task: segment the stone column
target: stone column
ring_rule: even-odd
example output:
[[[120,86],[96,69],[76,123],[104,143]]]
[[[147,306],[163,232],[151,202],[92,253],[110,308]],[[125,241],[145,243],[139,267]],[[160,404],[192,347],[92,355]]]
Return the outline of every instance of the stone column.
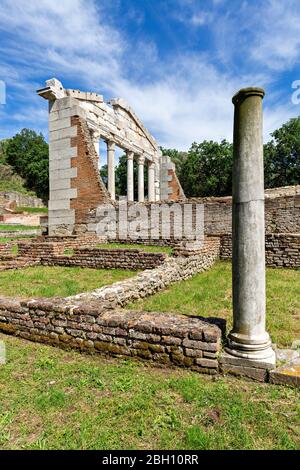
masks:
[[[227,354],[240,359],[234,363],[253,368],[271,368],[275,363],[275,354],[271,346],[271,340],[265,328],[266,312],[265,269],[265,239],[264,194],[263,147],[262,124],[262,100],[264,96],[264,90],[259,88],[247,88],[239,91],[233,98],[233,103],[235,107],[234,120],[233,198],[232,215],[233,219],[232,234],[232,262],[233,310],[233,328],[228,337]]]
[[[115,200],[115,143],[111,141],[107,141],[107,155],[108,177],[108,183],[107,188],[112,200]]]
[[[145,159],[143,156],[139,156],[138,161],[138,201],[140,202],[144,202],[144,165]]]
[[[132,202],[133,200],[134,202],[134,178],[133,163],[134,153],[130,151],[127,151],[127,200]]]
[[[149,202],[155,202],[155,163],[153,162],[149,162],[148,165],[148,198]]]

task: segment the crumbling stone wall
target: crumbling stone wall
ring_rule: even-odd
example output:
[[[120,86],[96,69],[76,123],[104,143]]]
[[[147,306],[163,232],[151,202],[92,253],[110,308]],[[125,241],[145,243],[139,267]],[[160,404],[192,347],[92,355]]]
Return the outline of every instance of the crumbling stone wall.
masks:
[[[119,306],[123,307],[129,302],[141,299],[151,295],[167,287],[171,284],[180,281],[185,280],[200,272],[210,269],[215,262],[219,258],[220,248],[220,242],[219,238],[211,237],[206,239],[205,243],[202,249],[196,251],[196,253],[190,252],[189,256],[171,257],[166,257],[164,262],[159,266],[151,270],[145,270],[133,277],[116,283],[111,286],[106,286],[88,293],[82,293],[69,298],[72,300],[84,300],[89,302],[94,300],[107,301],[111,302],[115,307]]]
[[[46,243],[34,243],[30,245],[25,245],[19,244],[20,256],[24,258],[29,258],[35,260],[39,260],[40,265],[57,266],[65,266],[70,267],[75,266],[98,269],[115,269],[138,270],[152,269],[162,264],[167,256],[165,253],[151,253],[136,249],[117,249],[89,247],[75,248],[71,255],[64,255],[66,247],[64,243],[54,243],[48,242]]]
[[[17,207],[32,207],[41,208],[45,207],[43,201],[39,198],[14,191],[0,191],[0,209],[6,207],[8,203],[10,203],[15,202]]]
[[[104,303],[93,303],[87,304],[79,303],[70,305],[63,299],[53,301],[44,299],[25,301],[21,302],[0,297],[0,331],[34,341],[45,343],[64,348],[73,348],[90,353],[98,353],[108,355],[117,355],[154,361],[158,365],[171,365],[189,368],[198,372],[212,375],[218,373],[218,354],[221,348],[221,337],[225,327],[224,321],[220,320],[215,323],[214,319],[209,319],[163,314],[154,312],[148,313],[129,311],[113,311]]]
[[[278,188],[265,190],[265,221],[267,233],[300,233],[300,186],[292,186],[288,187]],[[189,198],[185,203],[193,203],[204,204],[205,222],[205,235],[219,235],[230,234],[232,230],[232,197],[210,197],[208,198]]]
[[[115,144],[121,148],[129,155],[145,160],[146,164],[152,167],[151,173],[154,177],[152,183],[153,196],[150,197],[155,201],[162,198],[173,199],[184,196],[182,190],[175,174],[175,167],[168,156],[164,158],[162,163],[162,154],[155,140],[133,111],[123,99],[112,99],[106,104],[101,94],[65,89],[57,79],[51,79],[46,82],[46,87],[38,90],[38,94],[49,101],[49,172],[50,188],[49,211],[49,235],[69,235],[77,231],[77,226],[83,223],[88,211],[108,200],[109,196],[99,174],[98,166],[99,160],[95,147],[100,138],[104,139],[108,145]]]
[[[71,125],[77,127],[77,135],[71,138],[71,146],[76,148],[76,156],[72,157],[71,162],[71,167],[76,169],[76,176],[71,181],[71,188],[76,189],[77,197],[71,200],[70,205],[71,210],[74,210],[75,216],[75,225],[80,224],[84,222],[88,213],[91,209],[95,208],[101,203],[107,203],[110,199],[104,184],[100,176],[98,165],[98,156],[92,141],[91,135],[85,120],[77,116],[71,117]]]
[[[295,269],[300,267],[300,234],[276,233],[269,234],[266,234],[266,241],[265,245],[266,255],[266,265],[270,267],[286,267]],[[221,238],[221,243],[220,258],[224,260],[231,259],[232,253],[232,239],[231,235],[223,235]]]

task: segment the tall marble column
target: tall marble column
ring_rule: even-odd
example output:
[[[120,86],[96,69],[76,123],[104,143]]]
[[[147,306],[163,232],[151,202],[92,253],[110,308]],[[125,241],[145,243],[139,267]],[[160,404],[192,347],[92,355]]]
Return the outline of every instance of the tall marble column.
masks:
[[[115,200],[115,143],[111,141],[107,141],[107,155],[108,177],[108,183],[107,188],[112,200]]]
[[[127,151],[127,200],[131,202],[134,201],[134,174],[133,163],[134,153],[130,151]]]
[[[140,155],[138,159],[138,201],[140,202],[144,202],[144,165],[145,159],[144,157]]]
[[[155,163],[153,162],[148,162],[148,198],[149,202],[155,202]]]
[[[264,206],[263,134],[262,100],[264,96],[264,90],[259,88],[247,88],[239,91],[233,98],[233,103],[235,108],[234,117],[233,199],[232,214],[233,219],[232,234],[232,247],[233,251],[232,260],[233,316],[233,327],[228,337],[227,353],[236,358],[240,358],[240,362],[251,367],[263,367],[258,363],[263,363],[266,368],[272,367],[275,363],[275,354],[271,346],[271,341],[266,329],[266,298],[265,275],[265,229]]]

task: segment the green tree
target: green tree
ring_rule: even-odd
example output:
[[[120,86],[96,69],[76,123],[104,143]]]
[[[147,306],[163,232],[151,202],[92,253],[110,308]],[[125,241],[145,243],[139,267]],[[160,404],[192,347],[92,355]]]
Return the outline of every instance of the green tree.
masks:
[[[188,157],[188,152],[180,151],[179,151],[175,149],[169,149],[161,147],[160,148],[162,152],[163,156],[169,156],[171,159],[174,164],[175,162],[176,168],[176,172],[179,179],[180,181],[183,170],[183,166]]]
[[[225,140],[220,143],[209,141],[203,141],[201,144],[193,143],[189,151],[186,159],[182,165],[180,180],[182,187],[187,197],[223,196],[230,195],[232,187],[232,161],[233,157],[231,144]]]
[[[38,134],[34,131],[29,129],[24,129],[9,140],[6,150],[6,159],[8,164],[12,166],[15,171],[25,180],[25,185],[29,190],[33,190],[40,197],[46,202],[48,199],[49,186],[48,179],[49,179],[48,164],[49,156],[48,145],[42,134]]]
[[[0,164],[5,164],[7,161],[7,148],[9,143],[9,139],[4,139],[0,141]]]
[[[276,130],[271,134],[272,140],[264,146],[265,178],[265,187],[268,188],[300,184],[300,117],[291,119],[280,128]]]

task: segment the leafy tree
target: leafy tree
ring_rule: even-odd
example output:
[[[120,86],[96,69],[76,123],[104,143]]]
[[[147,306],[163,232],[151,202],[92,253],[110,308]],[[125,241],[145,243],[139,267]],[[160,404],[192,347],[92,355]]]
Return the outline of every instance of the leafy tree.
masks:
[[[6,160],[8,164],[12,166],[15,171],[25,180],[25,186],[29,189],[35,191],[38,197],[40,197],[46,202],[48,198],[49,187],[48,180],[49,176],[48,167],[48,162],[49,158],[48,153],[48,145],[42,134],[38,134],[34,131],[29,129],[24,129],[9,140],[6,150]]]
[[[108,175],[108,165],[106,164],[102,166],[100,170],[100,175],[102,179],[102,180],[107,187]]]
[[[264,146],[265,174],[265,188],[271,188],[283,186],[300,184],[300,117],[291,119],[280,128],[276,130],[271,134],[272,140]]]
[[[175,162],[176,168],[176,172],[179,178],[180,180],[181,178],[183,165],[186,160],[188,156],[188,152],[179,151],[175,149],[168,149],[161,147],[160,148],[164,156],[169,156],[171,159],[174,164]]]
[[[115,170],[116,178],[116,194],[120,196],[127,196],[127,159],[126,155],[122,155],[119,159],[119,163]],[[133,163],[134,171],[134,189],[135,199],[137,199],[138,189],[138,164],[135,159]],[[147,164],[145,161],[144,168],[144,193],[146,198],[148,193],[147,187],[148,185],[148,179]]]
[[[232,178],[232,144],[224,140],[220,143],[209,141],[203,141],[201,144],[193,143],[189,151],[186,159],[182,165],[180,181],[186,196],[196,196],[200,197],[211,196],[225,196],[231,194]]]
[[[9,139],[4,139],[0,141],[0,164],[5,164],[7,160],[7,154],[6,156],[7,148],[7,147],[9,143]]]

